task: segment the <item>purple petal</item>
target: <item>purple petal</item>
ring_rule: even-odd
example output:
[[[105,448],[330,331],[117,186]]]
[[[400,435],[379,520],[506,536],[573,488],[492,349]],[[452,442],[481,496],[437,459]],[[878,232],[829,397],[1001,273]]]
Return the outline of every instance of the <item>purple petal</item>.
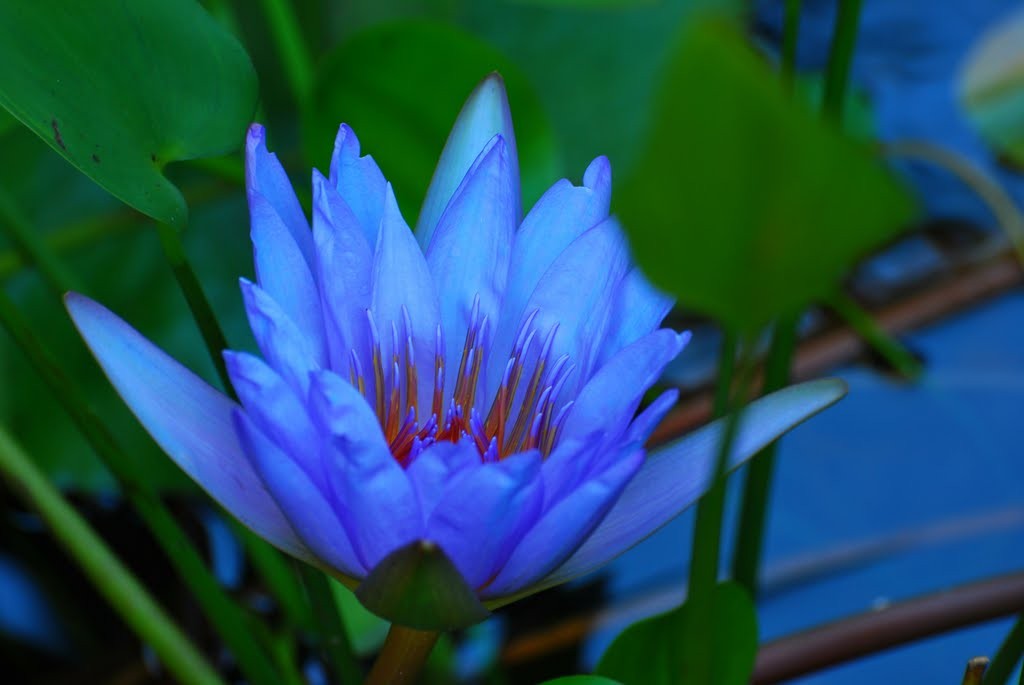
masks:
[[[384,207],[386,180],[375,161],[369,155],[360,157],[360,144],[353,130],[347,124],[341,124],[337,135],[329,171],[330,182],[337,190],[357,219],[368,245],[373,246],[376,239]]]
[[[587,381],[592,373],[601,344],[609,325],[613,295],[629,265],[628,250],[616,221],[610,218],[585,232],[560,254],[541,279],[526,305],[525,312],[538,311],[534,324],[542,332],[558,325],[552,355],[553,360],[566,353],[576,368],[575,377],[577,385]],[[579,386],[571,383],[570,388]]]
[[[323,491],[315,485],[309,474],[296,462],[269,439],[242,410],[236,410],[234,415],[236,428],[253,465],[266,487],[287,517],[298,535],[309,549],[321,560],[346,576],[358,579],[368,572],[360,565],[345,529]]]
[[[543,495],[540,478],[541,455],[536,450],[510,456],[498,462],[486,463],[461,471],[448,483],[427,523],[426,538],[438,544],[453,562],[471,587],[477,588],[489,581],[501,568],[522,536],[535,522],[540,513]],[[476,449],[466,442],[463,449]]]
[[[313,265],[314,249],[308,223],[289,180],[276,155],[268,152],[265,142],[265,130],[261,125],[252,124],[249,129],[246,142],[246,184],[251,208],[254,195],[258,195],[268,204],[271,211],[278,216],[308,266]]]
[[[653,287],[638,268],[633,268],[625,277],[616,296],[613,311],[614,324],[609,331],[600,353],[600,364],[620,350],[658,328],[673,305],[673,299]]]
[[[425,248],[430,244],[441,217],[481,152],[495,136],[500,136],[505,142],[508,158],[510,191],[509,210],[514,222],[518,223],[521,212],[518,163],[513,126],[503,80],[496,72],[483,80],[471,94],[459,114],[443,150],[426,195],[416,227],[416,235],[420,245]]]
[[[636,442],[642,444],[646,442],[650,435],[667,413],[677,402],[679,395],[679,389],[669,389],[664,392],[633,420],[629,427],[625,440],[627,442]]]
[[[375,415],[360,393],[348,383],[329,371],[322,371],[315,375],[311,391],[314,411],[322,432],[329,437],[330,447],[324,464],[340,516],[352,541],[359,559],[365,568],[372,569],[388,553],[422,537],[422,517],[413,489],[405,472],[391,454]]]
[[[244,352],[226,351],[223,356],[234,387],[248,415],[258,428],[294,459],[298,460],[319,486],[323,487],[326,481],[321,468],[317,451],[318,435],[304,403],[305,394],[298,394],[295,386],[288,383],[263,360]]]
[[[314,557],[296,536],[290,525],[251,467],[238,442],[231,418],[235,404],[163,352],[123,321],[101,305],[79,294],[69,293],[65,298],[65,304],[77,328],[117,391],[148,432],[173,461],[214,499],[254,532],[289,554],[307,560]]]
[[[239,280],[251,329],[262,354],[271,366],[287,379],[303,397],[308,389],[310,373],[325,363],[327,359],[317,359],[316,354],[309,342],[272,298],[263,290],[246,279]]]
[[[336,190],[318,172],[314,172],[313,179],[314,208],[313,231],[317,255],[317,277],[332,368],[346,368],[349,362],[349,352],[355,348],[365,359],[366,322],[365,311],[370,307],[372,252],[355,215]]]
[[[586,481],[544,514],[515,549],[493,583],[487,586],[481,595],[486,599],[511,595],[541,579],[561,564],[575,551],[606,515],[629,481],[643,464],[644,456],[643,450],[634,448],[630,453],[620,456],[615,463],[596,477]]]
[[[647,389],[657,380],[665,366],[678,355],[689,339],[690,333],[678,334],[668,329],[662,329],[650,334],[618,353],[596,372],[581,390],[569,412],[562,434],[563,439],[581,438],[600,428],[604,433],[605,441],[617,439],[626,429]],[[628,384],[623,384],[623,379],[630,379]]]
[[[567,561],[541,581],[535,590],[553,586],[595,570],[655,532],[696,501],[709,486],[725,419],[721,419],[681,439],[655,450],[630,482],[612,509],[586,541]],[[745,409],[729,458],[730,469],[736,467],[796,425],[838,401],[846,392],[845,383],[835,379],[824,379],[787,388],[757,400]]]
[[[251,236],[254,249],[254,259],[258,283],[278,304],[312,345],[318,358],[325,358],[326,352],[322,313],[318,293],[309,264],[279,216],[265,198],[258,193],[250,192]]]
[[[406,337],[411,336],[416,365],[424,380],[419,386],[418,407],[429,407],[432,390],[429,373],[434,369],[435,339],[440,316],[438,302],[430,272],[422,252],[411,231],[401,215],[392,190],[388,184],[384,213],[373,261],[371,309],[375,323],[380,333],[383,359],[391,360],[396,353],[401,360],[406,352]],[[392,325],[398,333],[397,338],[400,349],[392,350]],[[386,371],[389,378],[392,371],[390,364]],[[407,322],[411,330],[406,330]]]
[[[442,216],[425,256],[437,291],[440,295],[440,314],[447,346],[448,376],[446,384],[447,393],[451,392],[475,301],[479,297],[480,314],[488,319],[493,332],[499,317],[501,299],[505,288],[513,234],[515,230],[518,186],[514,181],[515,169],[510,157],[510,150],[502,138],[495,136],[482,152]]]
[[[459,473],[466,469],[480,464],[480,458],[475,446],[468,446],[462,443],[441,442],[433,445],[422,452],[405,471],[412,485],[424,517],[429,517],[436,506],[447,484]]]

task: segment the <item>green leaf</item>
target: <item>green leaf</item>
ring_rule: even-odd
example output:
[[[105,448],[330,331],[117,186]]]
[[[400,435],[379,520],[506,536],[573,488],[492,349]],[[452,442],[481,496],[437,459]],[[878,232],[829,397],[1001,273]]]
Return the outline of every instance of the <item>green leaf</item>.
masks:
[[[390,624],[385,620],[368,611],[359,601],[352,591],[336,580],[332,578],[330,584],[335,603],[341,618],[353,650],[358,656],[363,657],[369,656],[379,651],[385,640]]]
[[[87,176],[129,205],[159,221],[183,226],[188,212],[182,194],[162,173],[167,162],[219,155],[239,147],[256,103],[256,78],[248,57],[242,47],[193,0],[148,0],[144,2],[43,0],[31,3],[0,1],[0,26],[4,27],[0,48],[0,104]]]
[[[351,37],[325,58],[318,72],[309,108],[304,115],[304,147],[315,166],[326,170],[339,123],[348,123],[359,137],[363,153],[372,155],[394,186],[407,220],[412,225],[454,120],[467,96],[486,75],[497,70],[505,80],[513,114],[521,172],[524,206],[530,206],[560,173],[553,135],[541,104],[520,71],[504,56],[488,44],[450,25],[410,20],[376,25]]]
[[[687,619],[687,604],[666,613],[634,623],[616,638],[603,655],[596,670],[598,674],[628,683],[644,683],[650,685],[740,685],[748,682],[753,669],[758,637],[755,607],[746,591],[736,583],[725,583],[714,587],[714,625],[690,629],[691,624]],[[710,683],[698,683],[688,676],[687,631],[692,629],[711,630],[713,634],[713,675]]]
[[[609,679],[601,676],[593,675],[573,675],[545,681],[540,685],[623,685],[618,681]]]
[[[489,614],[447,556],[438,546],[426,541],[412,543],[393,552],[380,561],[355,591],[356,596],[365,607],[377,615],[399,625],[423,631],[448,631],[467,627],[485,619]]]
[[[773,72],[736,33],[721,26],[704,22],[689,26],[668,65],[653,112],[652,126],[634,171],[620,188],[618,207],[638,261],[655,284],[677,296],[682,305],[712,316],[741,333],[753,332],[777,316],[795,311],[831,293],[847,270],[871,248],[893,236],[912,216],[913,205],[905,192],[863,146],[844,137],[785,93]]]
[[[997,25],[983,36],[968,59],[959,79],[960,98],[968,116],[986,140],[995,148],[1008,156],[1017,164],[1024,165],[1024,11],[1018,11]]]

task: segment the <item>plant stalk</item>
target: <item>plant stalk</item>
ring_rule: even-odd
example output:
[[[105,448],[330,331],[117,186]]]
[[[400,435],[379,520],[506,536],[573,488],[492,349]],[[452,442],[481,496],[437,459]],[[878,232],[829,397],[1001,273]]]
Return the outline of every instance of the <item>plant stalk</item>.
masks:
[[[415,683],[441,633],[416,630],[393,624],[389,631],[382,649],[363,685],[409,685]]]

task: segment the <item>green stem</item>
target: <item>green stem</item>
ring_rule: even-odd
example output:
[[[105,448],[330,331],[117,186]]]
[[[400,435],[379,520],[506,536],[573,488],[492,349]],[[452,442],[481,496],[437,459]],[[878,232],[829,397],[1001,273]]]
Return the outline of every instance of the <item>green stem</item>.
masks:
[[[83,518],[63,498],[16,443],[4,427],[0,425],[0,470],[14,489],[21,492],[24,498],[41,517],[58,541],[73,558],[99,591],[131,628],[152,647],[163,663],[179,682],[200,685],[223,685],[223,681],[145,589],[113,553]]]
[[[761,563],[768,500],[774,469],[774,463],[778,442],[774,442],[753,457],[747,469],[742,496],[738,531],[734,549],[732,572],[733,579],[745,587],[753,598],[757,598],[759,570]],[[766,362],[763,393],[767,394],[780,389],[789,383],[790,367],[797,339],[797,317],[782,317],[776,324],[771,347]]]
[[[193,593],[208,618],[234,655],[247,679],[261,685],[274,685],[275,677],[272,664],[246,630],[247,615],[224,593],[187,536],[160,501],[140,472],[144,465],[143,461],[123,451],[91,408],[81,388],[70,381],[51,354],[34,334],[23,316],[5,292],[0,289],[0,323],[9,333],[76,425],[89,444],[119,482],[124,493],[156,538],[179,576]]]
[[[306,46],[296,17],[289,0],[263,0],[264,10],[267,16],[267,23],[281,57],[285,71],[297,101],[301,106],[306,102],[312,91],[314,76],[313,60]]]
[[[366,680],[363,685],[410,685],[416,681],[440,635],[439,633],[420,631],[393,624],[382,648]]]
[[[879,326],[876,320],[845,293],[838,291],[826,303],[850,325],[860,338],[866,342],[882,356],[890,366],[906,379],[911,381],[917,379],[923,371],[921,363],[902,345]]]
[[[983,681],[984,685],[1002,685],[1008,682],[1014,668],[1024,653],[1024,615],[1020,615],[994,657],[985,673]]]
[[[49,286],[61,295],[68,290],[80,290],[77,279],[47,248],[42,238],[29,222],[8,192],[0,187],[0,217],[17,250],[23,254],[25,261],[37,263],[40,273]]]
[[[686,632],[691,641],[682,648],[689,651],[691,668],[688,680],[695,683],[710,683],[713,679],[713,633],[706,627],[714,624],[714,590],[718,580],[722,520],[724,512],[727,462],[739,423],[739,411],[729,413],[733,403],[733,378],[736,374],[737,336],[730,332],[724,332],[719,361],[718,377],[715,391],[714,412],[716,418],[730,414],[718,448],[712,484],[698,503],[688,585],[686,619],[691,626]],[[743,397],[740,390],[736,396]]]
[[[839,0],[836,19],[826,71],[824,90],[823,107],[825,116],[841,124],[849,80],[850,71],[857,38],[862,0]]]
[[[298,563],[301,576],[307,592],[322,651],[326,661],[330,666],[338,682],[345,683],[358,683],[362,678],[362,673],[357,659],[349,642],[348,635],[340,616],[328,578],[320,571],[304,563]]]
[[[786,0],[781,59],[781,73],[783,81],[787,87],[791,89],[794,81],[795,69],[797,55],[802,3],[801,0]]]
[[[235,398],[232,386],[222,354],[228,347],[226,339],[201,286],[187,258],[178,230],[169,224],[158,223],[158,232],[163,250],[190,310],[197,324],[212,361],[224,388],[228,395]]]

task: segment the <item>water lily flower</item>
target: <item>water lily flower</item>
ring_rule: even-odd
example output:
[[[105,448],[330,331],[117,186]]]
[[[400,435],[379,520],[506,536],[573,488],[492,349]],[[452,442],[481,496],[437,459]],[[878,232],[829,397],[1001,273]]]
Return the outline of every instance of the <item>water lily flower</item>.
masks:
[[[632,263],[621,229],[609,212],[612,173],[606,157],[591,162],[579,186],[561,179],[521,218],[518,162],[509,108],[501,78],[494,75],[477,87],[458,116],[428,190],[415,231],[410,230],[380,169],[347,125],[340,126],[327,177],[314,170],[312,230],[280,162],[266,148],[263,128],[254,124],[248,132],[245,167],[257,282],[240,281],[245,308],[261,356],[232,350],[223,353],[240,404],[206,384],[105,308],[81,295],[69,294],[66,304],[80,332],[120,395],[167,454],[233,516],[282,550],[332,573],[353,587],[370,608],[390,619],[425,628],[454,627],[486,616],[486,610],[596,569],[652,533],[697,499],[709,483],[721,428],[717,423],[648,454],[644,442],[678,396],[669,389],[636,415],[644,395],[689,337],[659,326],[673,302],[648,284]],[[800,421],[841,397],[839,382],[821,381],[771,395],[748,409],[730,459],[739,462]],[[404,603],[401,584],[425,579],[439,585]]]

